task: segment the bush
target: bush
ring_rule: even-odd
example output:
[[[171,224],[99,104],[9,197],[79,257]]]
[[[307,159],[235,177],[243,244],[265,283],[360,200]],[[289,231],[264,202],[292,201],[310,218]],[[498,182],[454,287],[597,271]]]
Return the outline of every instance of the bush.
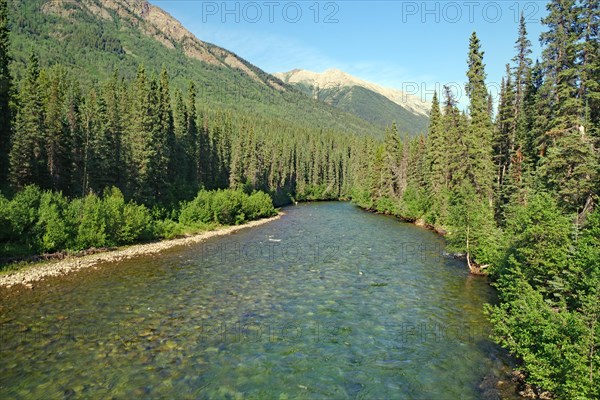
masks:
[[[103,208],[103,203],[96,195],[90,194],[83,199],[77,213],[79,225],[75,242],[75,248],[79,250],[94,247],[102,247],[107,244],[106,235],[106,217]],[[74,204],[78,201],[73,201]]]
[[[244,198],[246,195],[242,191],[226,190],[219,190],[214,194],[213,201],[214,222],[225,225],[237,225],[242,223],[245,221],[246,217],[243,211]]]
[[[403,195],[402,202],[402,213],[405,218],[412,220],[416,220],[423,217],[425,214],[426,210],[430,208],[429,204],[427,204],[427,198],[424,193],[420,190],[409,186],[405,191]]]
[[[272,216],[277,213],[273,205],[273,201],[269,195],[263,192],[254,192],[253,194],[244,198],[243,205],[243,210],[248,220],[253,220]]]
[[[120,190],[115,187],[104,190],[104,196],[102,200],[102,215],[105,221],[106,244],[113,246],[121,242],[121,231],[123,226],[126,222],[124,218],[125,200]]]
[[[92,194],[80,199],[69,200],[59,192],[43,192],[35,186],[29,186],[19,193],[10,201],[0,195],[0,253],[9,256],[17,254],[25,255],[40,251],[80,250],[93,247],[101,247],[132,243],[157,237],[169,238],[208,229],[217,224],[230,225],[239,224],[248,219],[254,219],[271,216],[276,213],[270,195],[258,191],[249,196],[241,191],[227,190],[211,191],[201,190],[193,201],[181,204],[181,211],[156,207],[152,210],[133,202],[126,203],[123,195],[118,188],[107,188],[102,197]]]
[[[373,200],[368,190],[363,190],[355,189],[352,193],[352,202],[360,207],[368,210],[372,210],[374,206]]]
[[[119,230],[117,238],[120,244],[128,244],[145,239],[150,239],[152,235],[150,227],[151,227],[152,219],[149,210],[144,206],[130,202],[124,206],[123,213],[123,223]]]
[[[8,218],[10,222],[13,239],[16,242],[24,244],[35,250],[36,245],[39,241],[39,234],[35,230],[38,219],[38,212],[42,193],[38,187],[34,186],[27,186],[24,190],[18,193],[12,200],[9,205]]]
[[[375,207],[376,207],[376,211],[380,213],[394,215],[399,215],[398,208],[397,204],[391,199],[388,197],[382,197],[378,199],[377,199]]]
[[[199,223],[209,223],[214,221],[214,213],[212,208],[214,192],[209,192],[205,190],[200,190],[194,200],[182,203],[181,210],[179,216],[179,222],[184,225],[189,226],[193,226]]]
[[[171,239],[176,237],[182,233],[182,225],[170,219],[166,219],[164,220],[159,220],[154,222],[152,231],[152,235],[158,238]]]
[[[42,251],[47,252],[62,250],[67,248],[71,239],[74,235],[72,221],[67,217],[68,201],[61,193],[47,191],[42,195],[38,212],[39,216],[36,229],[41,235],[39,247]]]
[[[526,206],[517,206],[509,209],[510,220],[507,224],[506,235],[509,242],[509,248],[506,255],[512,256],[517,263],[524,266],[523,271],[526,279],[534,288],[543,292],[547,290],[556,291],[547,286],[568,265],[571,246],[571,218],[563,213],[552,196],[544,192],[532,194]]]

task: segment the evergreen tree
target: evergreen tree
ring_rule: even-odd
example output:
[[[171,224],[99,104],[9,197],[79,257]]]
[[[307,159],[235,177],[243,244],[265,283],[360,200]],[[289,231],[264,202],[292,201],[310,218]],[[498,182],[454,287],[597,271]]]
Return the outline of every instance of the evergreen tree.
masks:
[[[432,197],[439,193],[446,183],[444,171],[446,162],[445,155],[445,151],[446,145],[444,141],[444,134],[442,122],[442,116],[440,110],[437,92],[434,92],[430,116],[430,121],[428,133],[427,148],[427,162],[428,170],[427,179],[431,188]]]
[[[490,116],[487,105],[488,94],[485,83],[486,74],[484,70],[483,53],[480,48],[480,42],[474,32],[470,37],[467,75],[468,81],[466,89],[470,102],[469,108],[470,118],[469,128],[465,133],[463,141],[466,148],[467,164],[466,176],[471,182],[478,196],[488,199],[491,205],[493,192],[492,187],[494,172],[492,160],[492,129]]]
[[[597,142],[600,141],[600,25],[600,6],[596,0],[581,0],[580,11],[581,37],[579,43],[579,56],[581,64],[581,82],[579,95],[583,101],[584,111],[583,126],[587,130],[588,134],[595,138]]]
[[[386,133],[384,141],[385,151],[385,159],[381,177],[382,195],[391,198],[397,197],[400,193],[400,186],[398,180],[400,178],[401,158],[402,154],[400,137],[397,131],[396,125],[394,122],[389,129],[386,129]]]
[[[502,221],[502,211],[510,196],[510,187],[509,179],[512,166],[511,162],[515,154],[515,117],[514,112],[515,92],[513,87],[509,65],[507,63],[506,68],[507,75],[502,80],[498,114],[496,120],[493,143],[494,159],[496,166],[496,216],[498,221]]]
[[[107,137],[108,150],[106,156],[105,184],[107,187],[114,186],[124,189],[125,181],[124,173],[125,165],[123,152],[124,152],[123,140],[124,122],[123,111],[125,96],[124,94],[125,90],[119,82],[119,74],[116,70],[112,77],[105,86],[103,92],[103,100],[105,116],[105,122],[104,130]]]
[[[543,63],[545,74],[543,89],[546,101],[553,117],[546,131],[547,134],[553,136],[560,135],[572,130],[577,131],[581,122],[583,108],[582,100],[578,94],[578,82],[580,78],[577,67],[577,42],[579,38],[579,29],[577,10],[574,0],[551,0],[547,6],[548,14],[542,21],[549,29],[541,34],[541,40],[545,47],[543,51]]]
[[[44,117],[40,83],[40,72],[37,58],[33,53],[29,60],[26,73],[19,92],[19,110],[15,123],[15,133],[10,154],[10,172],[11,180],[18,189],[30,184],[45,184],[46,161],[44,143]]]
[[[96,90],[91,90],[85,97],[80,109],[80,119],[81,125],[80,134],[76,146],[81,152],[81,158],[77,169],[81,169],[81,180],[80,184],[83,196],[92,193],[99,194],[103,190],[105,182],[105,174],[107,169],[106,160],[107,154],[109,150],[106,136],[104,130],[104,115],[105,111],[102,103]]]
[[[514,116],[518,119],[522,118],[523,114],[523,105],[530,73],[532,62],[530,55],[532,53],[531,48],[531,42],[528,37],[525,18],[523,13],[521,13],[519,25],[518,36],[515,46],[517,53],[512,61],[515,65],[514,72],[515,100],[514,107]]]
[[[71,152],[70,156],[71,162],[71,177],[70,188],[66,194],[80,196],[85,194],[82,186],[83,178],[83,169],[82,165],[83,155],[82,136],[81,109],[82,97],[80,87],[72,80],[70,80],[66,91],[65,102],[67,128],[65,133],[71,146]]]
[[[11,101],[12,80],[9,68],[10,60],[9,49],[10,45],[9,41],[8,14],[8,9],[7,0],[0,0],[0,184],[5,183],[9,169],[9,159],[8,157],[10,148],[12,129],[12,121],[10,105]]]
[[[519,25],[518,38],[515,45],[517,53],[513,59],[514,66],[514,93],[513,132],[514,145],[510,157],[510,169],[508,178],[512,186],[513,194],[519,191],[523,184],[523,176],[526,171],[530,173],[537,160],[536,153],[530,137],[533,130],[532,115],[536,92],[532,80],[532,61],[529,57],[531,53],[531,43],[528,39],[525,18],[522,12]]]
[[[66,114],[64,111],[65,99],[67,86],[66,81],[66,72],[63,68],[59,67],[49,71],[49,79],[45,101],[44,123],[45,129],[45,149],[47,156],[47,167],[50,179],[50,187],[59,191],[67,192],[70,186],[71,178],[71,142],[67,130],[67,125]]]
[[[158,82],[154,81],[151,83],[152,99],[155,101],[156,119],[152,128],[151,144],[150,145],[153,151],[149,176],[153,187],[154,197],[157,201],[162,201],[166,200],[166,196],[170,193],[171,183],[174,176],[175,165],[171,163],[172,151],[175,147],[175,140],[173,124],[173,118],[171,106],[170,85],[167,71],[163,68]]]
[[[181,91],[177,89],[174,95],[173,120],[173,129],[175,141],[175,147],[173,150],[171,160],[173,180],[177,189],[185,191],[189,189],[195,173],[193,166],[193,161],[187,155],[186,150],[190,144],[187,141],[187,108],[182,95]]]
[[[444,112],[442,120],[443,130],[445,136],[443,141],[444,145],[443,148],[446,152],[446,160],[444,177],[446,184],[446,189],[451,190],[462,182],[466,175],[466,165],[467,161],[465,147],[463,140],[465,130],[467,126],[465,122],[466,118],[462,117],[457,107],[457,103],[453,93],[449,86],[444,86]]]
[[[568,210],[581,212],[587,209],[587,205],[591,202],[597,179],[597,156],[593,141],[586,131],[586,108],[583,100],[587,96],[589,79],[585,78],[590,69],[585,67],[585,55],[588,51],[583,51],[583,61],[581,61],[581,51],[582,27],[578,8],[574,0],[554,0],[548,4],[549,15],[542,21],[548,26],[548,31],[542,34],[542,41],[546,46],[544,50],[545,80],[542,88],[546,96],[547,110],[551,111],[552,118],[546,128],[546,158],[542,160],[543,168],[539,171],[547,187],[557,194],[562,206]],[[583,48],[587,50],[589,46],[584,44]]]
[[[152,160],[156,150],[152,146],[156,130],[160,128],[156,110],[157,106],[156,83],[148,80],[144,66],[140,64],[135,83],[132,88],[132,107],[128,124],[127,142],[129,146],[130,158],[129,162],[130,184],[133,196],[137,200],[146,204],[151,203],[156,187],[151,183],[153,168]]]

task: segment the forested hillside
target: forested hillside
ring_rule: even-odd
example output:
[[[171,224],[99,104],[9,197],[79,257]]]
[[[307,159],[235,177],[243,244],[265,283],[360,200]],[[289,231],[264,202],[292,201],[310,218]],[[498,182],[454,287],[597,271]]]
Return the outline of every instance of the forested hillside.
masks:
[[[357,117],[314,100],[230,52],[217,46],[198,40],[176,20],[159,8],[143,0],[9,0],[11,39],[12,73],[18,81],[24,76],[32,48],[37,56],[42,69],[62,64],[86,91],[92,86],[100,84],[111,78],[116,70],[128,81],[135,79],[140,62],[145,65],[149,73],[159,73],[164,67],[169,71],[173,87],[185,91],[190,81],[195,83],[198,99],[204,106],[285,121],[299,126],[315,129],[329,129],[364,135],[379,135],[380,129]]]
[[[600,191],[600,53],[598,32],[599,16],[598,3],[593,1],[553,0],[548,5],[548,15],[543,21],[547,29],[541,38],[544,45],[542,61],[534,63],[530,60],[531,46],[522,17],[514,57],[503,80],[498,112],[493,116],[485,83],[486,76],[482,45],[474,32],[470,39],[468,55],[467,88],[470,103],[467,113],[458,110],[453,93],[448,89],[433,101],[428,135],[409,140],[401,138],[394,125],[388,130],[383,144],[371,140],[362,150],[367,159],[355,178],[355,201],[361,206],[427,224],[446,234],[451,250],[464,255],[472,273],[488,273],[499,291],[501,304],[486,308],[494,325],[494,339],[512,352],[523,365],[527,379],[539,394],[548,389],[561,399],[600,398],[600,212],[597,206]]]

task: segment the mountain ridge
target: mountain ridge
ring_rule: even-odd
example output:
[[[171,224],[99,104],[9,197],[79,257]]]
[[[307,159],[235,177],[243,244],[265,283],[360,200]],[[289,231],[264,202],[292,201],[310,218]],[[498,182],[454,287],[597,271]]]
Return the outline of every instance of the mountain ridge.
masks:
[[[175,49],[180,46],[187,57],[216,66],[225,66],[238,69],[256,81],[264,83],[279,91],[285,91],[285,87],[275,79],[269,79],[269,74],[263,73],[263,80],[259,76],[259,72],[255,71],[256,67],[234,53],[214,44],[203,41],[198,38],[177,20],[166,11],[146,0],[101,0],[101,4],[96,0],[49,0],[42,5],[42,12],[53,13],[69,19],[75,8],[108,21],[113,20],[115,16],[126,19],[130,23],[138,28],[147,36],[156,40],[169,49]],[[131,50],[126,50],[133,54],[136,54]]]
[[[429,119],[430,104],[416,97],[396,89],[387,88],[354,76],[335,68],[330,68],[321,73],[306,70],[296,69],[282,73],[272,74],[284,83],[293,85],[314,99],[321,101],[352,113],[371,123],[384,127],[395,121],[400,129],[414,135],[422,133],[426,130]]]
[[[27,0],[9,0],[12,11],[10,18],[13,62],[10,69],[16,78],[22,77],[33,48],[43,69],[59,65],[74,73],[74,77],[88,89],[112,76],[117,69],[120,76],[129,81],[135,77],[140,64],[144,64],[150,74],[157,74],[162,68],[166,68],[176,89],[186,91],[191,81],[196,85],[202,109],[231,111],[245,115],[260,116],[264,118],[298,126],[309,127],[315,131],[330,130],[352,134],[382,137],[382,131],[379,127],[351,114],[312,100],[296,88],[283,82],[228,50],[198,39],[178,21],[162,9],[144,0]]]
[[[281,73],[277,72],[272,74],[286,83],[310,83],[324,89],[333,87],[339,85],[346,87],[351,86],[361,86],[380,94],[397,104],[405,108],[414,113],[428,116],[431,104],[411,95],[399,90],[382,86],[362,79],[335,68],[330,68],[321,73],[300,69],[294,69],[290,71]]]

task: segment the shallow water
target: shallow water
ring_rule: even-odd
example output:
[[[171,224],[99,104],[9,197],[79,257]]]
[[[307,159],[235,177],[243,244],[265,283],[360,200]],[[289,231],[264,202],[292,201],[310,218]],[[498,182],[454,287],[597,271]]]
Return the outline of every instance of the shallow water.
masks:
[[[444,240],[429,231],[384,216],[363,212],[347,202],[305,204],[287,208],[285,217],[271,223],[189,247],[180,247],[155,256],[111,264],[38,283],[34,290],[0,289],[0,398],[133,398],[320,398],[481,399],[480,381],[505,369],[500,350],[487,339],[489,327],[482,314],[482,305],[495,299],[486,279],[469,277],[463,264],[443,257]]]

